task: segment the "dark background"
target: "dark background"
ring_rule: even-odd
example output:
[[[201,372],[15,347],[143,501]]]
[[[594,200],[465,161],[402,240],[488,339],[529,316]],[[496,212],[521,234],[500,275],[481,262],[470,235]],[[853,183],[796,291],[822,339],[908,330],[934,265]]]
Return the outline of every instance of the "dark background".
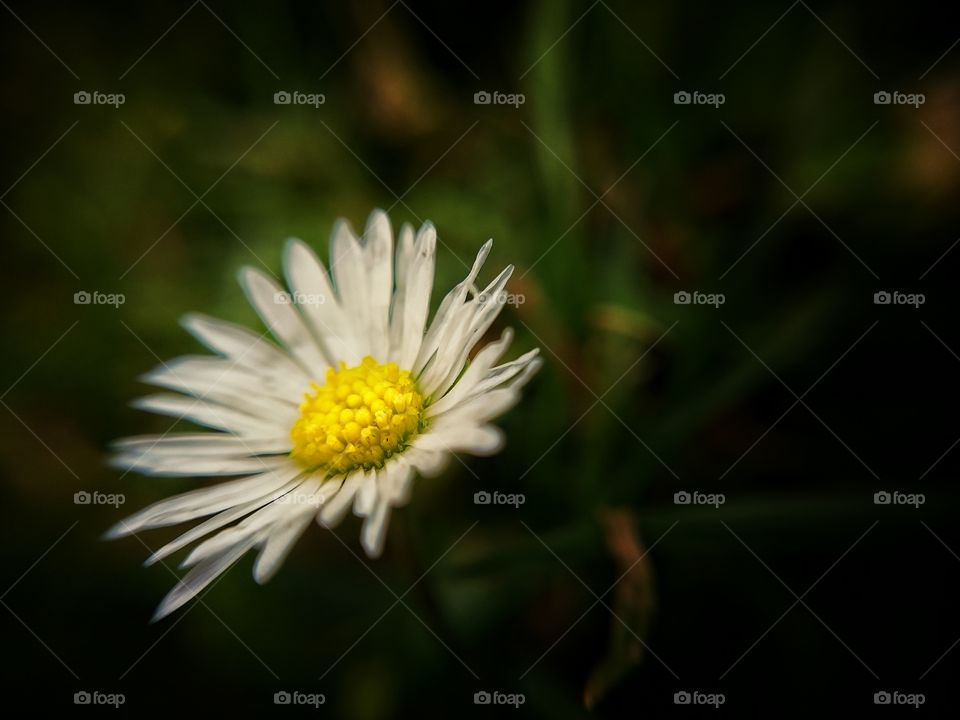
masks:
[[[2,328],[0,432],[3,696],[72,709],[77,690],[125,694],[125,710],[184,709],[296,712],[272,705],[277,691],[323,692],[327,703],[314,713],[354,718],[405,717],[426,712],[485,717],[508,710],[473,705],[480,690],[524,694],[520,717],[655,717],[715,712],[674,705],[674,692],[723,693],[731,717],[915,711],[874,706],[875,692],[924,693],[926,716],[957,712],[959,535],[956,524],[960,329],[956,323],[960,184],[960,31],[945,4],[539,2],[462,5],[455,3],[32,3],[4,0],[0,9],[2,136]],[[176,323],[191,309],[254,324],[234,275],[246,263],[278,271],[283,238],[300,235],[325,254],[330,225],[342,215],[361,227],[373,206],[388,209],[395,224],[433,219],[440,231],[436,299],[459,279],[482,241],[496,238],[485,279],[510,261],[519,267],[509,290],[526,298],[497,322],[518,329],[514,354],[539,345],[547,362],[520,405],[501,421],[510,441],[498,457],[454,462],[440,479],[418,482],[410,506],[395,514],[382,559],[362,557],[355,518],[330,533],[311,526],[273,582],[254,584],[248,557],[194,604],[154,626],[147,623],[177,567],[138,567],[150,551],[134,538],[105,544],[98,536],[119,517],[198,482],[125,476],[104,466],[105,448],[117,436],[165,431],[169,423],[127,407],[145,388],[135,377],[164,359],[200,349]],[[521,509],[473,505],[481,488],[525,494]],[[924,493],[920,509],[874,505],[874,492]],[[923,293],[922,308],[874,305],[875,291]],[[279,90],[324,93],[320,108],[274,105]],[[122,508],[74,505],[79,490],[125,494]],[[680,490],[725,494],[722,508],[675,505]],[[679,90],[725,94],[720,108],[673,104]],[[75,105],[79,90],[125,94],[122,107]],[[925,94],[922,107],[875,105],[879,90]],[[120,308],[73,304],[82,290],[125,294]],[[674,304],[680,290],[724,294],[721,308]],[[473,104],[480,90],[525,94],[522,107]],[[143,534],[155,550],[177,529]]]

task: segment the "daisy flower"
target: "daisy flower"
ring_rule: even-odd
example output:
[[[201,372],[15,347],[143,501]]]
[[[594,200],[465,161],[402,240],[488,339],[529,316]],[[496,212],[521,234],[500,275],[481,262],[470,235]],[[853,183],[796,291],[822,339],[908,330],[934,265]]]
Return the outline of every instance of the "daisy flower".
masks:
[[[117,537],[206,518],[147,558],[148,566],[199,540],[182,564],[191,568],[157,608],[155,621],[181,607],[250,550],[258,551],[252,574],[259,584],[271,578],[312,519],[329,529],[340,522],[350,508],[362,519],[361,544],[371,558],[381,554],[391,509],[408,501],[414,476],[436,477],[455,451],[485,456],[499,451],[504,442],[502,430],[488,423],[519,401],[520,390],[542,364],[535,350],[498,365],[513,337],[510,329],[467,359],[493,323],[506,301],[505,285],[514,267],[508,266],[481,292],[474,284],[493,242],[483,244],[467,277],[445,296],[427,325],[434,275],[437,235],[429,220],[417,233],[404,224],[395,243],[386,213],[372,212],[362,239],[342,219],[335,224],[330,243],[330,275],[309,245],[295,238],[287,242],[283,266],[289,293],[258,269],[244,268],[238,277],[248,299],[278,344],[244,327],[194,313],[183,318],[185,328],[218,356],[187,356],[163,364],[141,379],[170,391],[135,400],[134,407],[184,420],[218,431],[140,436],[117,441],[113,466],[157,476],[240,477],[157,502],[114,526],[106,536]]]

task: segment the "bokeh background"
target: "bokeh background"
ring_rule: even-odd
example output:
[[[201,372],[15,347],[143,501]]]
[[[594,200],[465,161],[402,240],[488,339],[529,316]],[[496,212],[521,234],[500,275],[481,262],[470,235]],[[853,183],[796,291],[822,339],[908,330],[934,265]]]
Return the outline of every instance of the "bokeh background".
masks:
[[[927,715],[955,713],[960,562],[956,494],[960,352],[955,279],[960,268],[960,114],[958,30],[942,4],[622,2],[394,3],[33,3],[5,0],[0,8],[3,286],[0,431],[3,681],[41,704],[72,708],[75,691],[124,693],[126,711],[188,708],[276,713],[275,692],[324,693],[324,715],[378,719],[438,711],[458,716],[657,717],[709,711],[675,704],[676,692],[722,693],[727,715],[798,715],[833,707],[872,715],[875,692],[923,693]],[[177,323],[192,309],[255,325],[234,277],[246,263],[279,273],[283,238],[301,236],[325,254],[329,228],[341,215],[361,227],[373,206],[388,209],[394,222],[433,220],[439,229],[438,288],[455,284],[483,240],[496,238],[486,278],[508,262],[519,267],[509,289],[525,301],[504,311],[494,330],[517,328],[516,353],[539,345],[547,362],[520,405],[502,420],[509,446],[496,458],[455,461],[440,479],[418,482],[410,507],[395,514],[383,558],[362,562],[355,518],[336,534],[312,526],[271,584],[255,585],[247,557],[195,604],[159,624],[147,624],[177,565],[139,567],[175,530],[109,543],[98,538],[120,516],[199,482],[123,476],[103,464],[108,443],[118,436],[166,431],[169,421],[131,410],[127,402],[148,390],[135,379],[163,359],[201,350]],[[525,696],[519,711],[474,705],[480,690]],[[479,490],[524,493],[521,508],[474,505]],[[75,505],[75,492],[123,493],[123,507]],[[875,505],[880,491],[924,493],[921,507]],[[77,91],[124,94],[121,107],[74,104]],[[274,104],[275,92],[323,93],[320,107]],[[921,307],[874,304],[879,291],[923,294]],[[722,507],[675,504],[680,491],[724,494]],[[679,91],[724,94],[720,107],[675,104]],[[74,304],[80,291],[124,294],[122,306]],[[480,91],[524,94],[522,106],[475,104]],[[920,106],[875,104],[878,91],[924,94]],[[681,291],[723,295],[720,307],[674,303]]]

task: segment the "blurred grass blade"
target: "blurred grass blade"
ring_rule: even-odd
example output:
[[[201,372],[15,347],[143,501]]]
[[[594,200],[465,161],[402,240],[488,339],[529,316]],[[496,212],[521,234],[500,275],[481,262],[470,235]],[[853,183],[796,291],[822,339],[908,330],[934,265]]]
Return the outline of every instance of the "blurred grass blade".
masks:
[[[607,548],[612,557],[619,580],[614,590],[613,613],[617,616],[611,618],[610,642],[607,654],[593,670],[585,686],[584,701],[587,708],[591,709],[636,666],[642,661],[644,654],[642,640],[648,633],[656,608],[656,600],[653,567],[646,549],[635,530],[636,522],[632,512],[623,508],[604,511],[601,517]]]

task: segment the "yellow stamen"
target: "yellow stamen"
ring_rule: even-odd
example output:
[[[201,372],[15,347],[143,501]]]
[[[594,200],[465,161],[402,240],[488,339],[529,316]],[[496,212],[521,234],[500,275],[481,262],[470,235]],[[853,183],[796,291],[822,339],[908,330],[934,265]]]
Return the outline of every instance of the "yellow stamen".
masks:
[[[396,363],[380,364],[367,355],[357,367],[349,368],[341,361],[339,370],[328,369],[324,386],[313,382],[300,407],[300,416],[290,431],[294,446],[290,457],[307,470],[323,470],[330,473],[344,473],[357,468],[368,469],[381,466],[387,458],[406,447],[409,442],[423,427],[422,413],[423,399],[408,371],[401,371]]]

